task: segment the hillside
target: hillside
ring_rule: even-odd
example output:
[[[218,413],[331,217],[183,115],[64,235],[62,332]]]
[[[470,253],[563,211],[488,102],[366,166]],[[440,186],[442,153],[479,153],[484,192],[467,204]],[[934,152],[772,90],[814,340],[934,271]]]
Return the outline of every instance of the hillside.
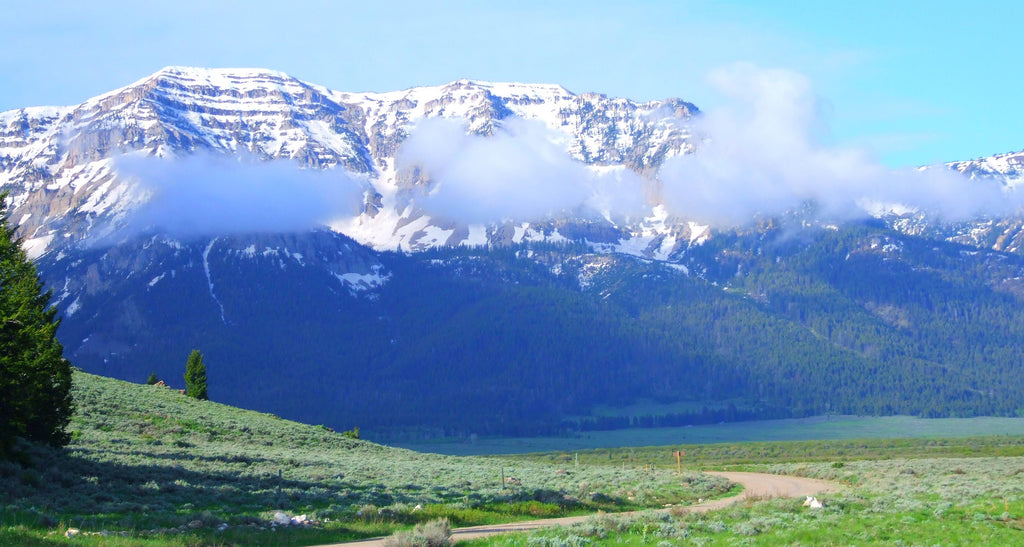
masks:
[[[330,233],[302,237],[224,238],[204,244],[162,246],[160,240],[86,253],[64,274],[84,286],[61,330],[68,357],[84,369],[141,382],[152,372],[173,381],[192,347],[207,355],[211,399],[342,429],[358,425],[374,438],[485,434],[530,435],[635,426],[699,424],[741,419],[796,417],[826,413],[935,416],[1016,415],[1022,404],[1020,279],[1024,278],[1024,260],[1017,255],[910,237],[871,223],[832,229],[776,227],[717,237],[692,254],[684,267],[592,252],[581,246],[524,245],[505,249],[452,249],[412,254],[378,254]],[[623,406],[639,400],[689,403],[692,411],[659,413],[637,420],[589,417],[594,406]],[[389,272],[383,284],[346,289],[330,272],[341,263]],[[119,279],[124,263],[132,266],[131,278]],[[50,260],[42,259],[43,270],[54,276]]]
[[[138,538],[163,538],[170,543],[193,542],[264,542],[278,510],[290,516],[305,515],[312,523],[290,528],[287,543],[303,544],[382,534],[399,527],[444,516],[461,525],[586,510],[661,504],[665,498],[697,499],[725,486],[725,482],[695,474],[681,484],[670,475],[613,467],[578,470],[493,459],[445,457],[390,448],[346,437],[319,426],[303,425],[268,415],[186,397],[167,387],[136,385],[76,371],[73,388],[77,409],[71,425],[72,441],[64,452],[28,447],[23,462],[0,462],[0,500],[6,508],[0,526],[0,542],[11,545],[39,542],[48,530],[58,533],[69,527],[89,532],[106,531]],[[521,485],[501,486],[502,473],[519,478]],[[634,503],[625,499],[626,491],[638,497]]]

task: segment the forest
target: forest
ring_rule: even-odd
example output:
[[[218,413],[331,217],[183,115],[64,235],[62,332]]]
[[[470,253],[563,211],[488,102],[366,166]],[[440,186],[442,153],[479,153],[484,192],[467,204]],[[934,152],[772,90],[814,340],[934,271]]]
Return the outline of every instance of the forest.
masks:
[[[202,349],[208,367],[209,399],[342,429],[358,426],[375,438],[431,436],[564,434],[577,430],[715,423],[725,421],[832,414],[941,416],[1018,415],[1024,412],[1024,280],[1024,258],[1014,255],[899,234],[874,221],[834,228],[769,226],[723,233],[675,258],[682,266],[621,255],[594,253],[584,242],[376,254],[390,275],[385,286],[363,295],[340,290],[329,273],[279,266],[271,258],[210,255],[209,269],[218,272],[215,303],[202,268],[195,267],[204,245],[196,243],[161,265],[176,272],[154,285],[146,271],[80,300],[81,310],[64,320],[60,335],[74,351],[73,363],[87,371],[141,382],[152,372],[174,384],[191,349]],[[692,411],[628,417],[592,415],[596,405],[623,406],[641,400],[691,403]],[[99,249],[80,256],[82,269],[105,261]]]

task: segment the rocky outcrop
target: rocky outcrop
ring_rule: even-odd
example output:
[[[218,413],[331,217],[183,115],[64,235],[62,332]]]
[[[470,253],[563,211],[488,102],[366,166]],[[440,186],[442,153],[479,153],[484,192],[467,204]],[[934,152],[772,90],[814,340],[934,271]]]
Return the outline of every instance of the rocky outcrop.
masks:
[[[71,107],[21,109],[0,114],[0,183],[11,196],[12,213],[35,254],[54,252],[115,226],[138,202],[113,162],[123,154],[178,157],[201,152],[253,157],[262,160],[289,160],[311,169],[339,168],[366,177],[369,187],[360,217],[353,222],[365,228],[353,235],[363,242],[382,248],[418,248],[469,243],[470,228],[428,218],[413,207],[409,189],[429,184],[429,174],[416,169],[401,172],[395,169],[396,153],[418,119],[440,116],[461,119],[472,134],[492,135],[503,121],[514,117],[538,120],[566,136],[570,153],[581,162],[598,166],[624,166],[650,176],[665,157],[691,150],[686,123],[698,110],[679,99],[644,104],[590,93],[577,95],[555,85],[501,84],[462,80],[445,85],[385,93],[347,93],[334,91],[268,70],[215,70],[169,67],[143,80]],[[432,228],[454,230],[448,239],[422,238]],[[405,234],[401,229],[419,220],[422,228]]]

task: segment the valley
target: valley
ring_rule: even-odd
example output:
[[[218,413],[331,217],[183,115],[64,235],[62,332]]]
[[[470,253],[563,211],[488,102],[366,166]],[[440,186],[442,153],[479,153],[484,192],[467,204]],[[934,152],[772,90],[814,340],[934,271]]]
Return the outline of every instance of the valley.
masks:
[[[844,543],[866,538],[1014,543],[1021,532],[1020,482],[1014,479],[1024,465],[1024,435],[977,437],[752,443],[736,442],[553,452],[499,457],[451,457],[379,446],[325,428],[286,421],[274,416],[188,398],[167,387],[131,384],[76,371],[73,390],[78,405],[70,427],[72,442],[63,451],[23,445],[18,459],[0,464],[1,543],[13,545],[120,545],[327,544],[412,530],[444,518],[454,527],[576,516],[566,527],[528,531],[530,542],[642,542],[687,539],[726,544],[756,536],[759,543],[822,542],[828,537]],[[740,470],[820,479],[839,486],[833,491],[808,490],[825,503],[820,511],[801,507],[802,499],[761,497],[753,485],[745,498],[725,507],[705,500],[730,497],[740,491],[727,480]],[[686,449],[684,472],[678,475],[672,450]],[[473,541],[498,544],[523,540],[501,536]],[[727,470],[716,475],[700,472],[709,469]]]
[[[604,2],[137,2],[5,2],[0,26],[0,546],[190,547],[279,546],[491,547],[1024,545],[1024,144],[1019,32],[1024,3],[676,1]]]
[[[916,446],[937,438],[947,439],[953,455],[970,437],[987,436],[1024,436],[1024,418],[979,417],[975,418],[921,418],[905,416],[870,417],[856,416],[823,416],[807,418],[751,421],[677,427],[635,428],[581,433],[563,436],[527,437],[483,437],[437,441],[398,443],[394,445],[416,451],[463,456],[542,453],[549,452],[567,453],[575,451],[587,457],[624,447],[677,446],[696,456],[707,449],[706,445],[737,443],[767,446],[820,441],[858,441],[858,446],[863,445],[862,456],[873,457],[872,447],[890,453],[900,450],[914,451]]]

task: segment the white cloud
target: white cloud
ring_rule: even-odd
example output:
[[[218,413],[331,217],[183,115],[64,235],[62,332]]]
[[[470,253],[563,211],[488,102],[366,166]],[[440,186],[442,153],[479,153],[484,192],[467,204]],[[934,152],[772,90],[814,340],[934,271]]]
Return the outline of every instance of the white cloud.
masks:
[[[180,158],[160,158],[123,155],[115,161],[116,172],[136,182],[137,197],[145,202],[128,218],[128,231],[160,229],[176,236],[185,237],[232,233],[289,232],[306,230],[326,224],[332,219],[357,214],[364,186],[355,176],[339,170],[321,171],[301,168],[293,162],[281,160],[266,161],[200,153]]]
[[[676,214],[720,225],[741,225],[758,214],[773,215],[797,208],[806,201],[814,200],[826,216],[845,218],[866,214],[863,207],[868,204],[900,204],[938,214],[948,219],[963,219],[975,214],[1009,212],[1017,208],[1021,200],[990,181],[972,181],[943,168],[920,170],[892,170],[881,165],[863,150],[825,144],[825,126],[808,78],[788,70],[762,69],[749,64],[739,64],[712,71],[710,81],[730,101],[728,106],[710,111],[695,123],[695,132],[705,138],[695,154],[667,159],[659,174],[667,207]]]
[[[610,210],[624,214],[636,212],[642,204],[642,180],[633,173],[620,170],[598,173],[572,158],[561,143],[565,137],[550,130],[541,122],[517,118],[505,119],[493,136],[487,137],[467,133],[461,121],[442,118],[420,120],[403,144],[398,156],[398,168],[420,167],[432,183],[428,194],[418,199],[418,204],[431,214],[466,223],[491,223],[508,219],[525,220],[541,220],[573,211],[582,206],[603,212]]]

